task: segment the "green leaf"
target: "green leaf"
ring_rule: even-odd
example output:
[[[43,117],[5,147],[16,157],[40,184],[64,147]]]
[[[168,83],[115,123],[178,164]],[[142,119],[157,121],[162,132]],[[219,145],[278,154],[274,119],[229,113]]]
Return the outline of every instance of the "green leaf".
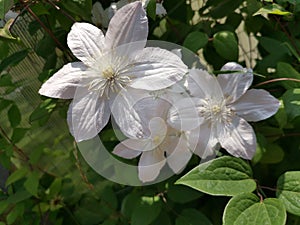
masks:
[[[0,72],[4,70],[8,67],[10,66],[14,66],[18,64],[21,61],[28,55],[28,50],[24,50],[14,53],[3,60],[0,64]]]
[[[287,89],[298,88],[300,88],[300,74],[293,68],[290,64],[282,62],[278,62],[277,64],[276,73],[279,78],[287,78],[298,79],[299,81],[299,82],[291,81],[282,81],[282,85]]]
[[[200,225],[198,224],[205,225],[212,225],[211,221],[202,213],[200,211],[190,208],[192,209],[184,209],[176,219],[176,225]],[[201,222],[201,223],[198,222],[202,221]]]
[[[12,34],[11,35],[10,28],[14,21],[14,19],[11,19],[7,21],[3,28],[0,29],[0,37],[7,39],[13,40],[17,40],[16,39]]]
[[[29,170],[25,167],[21,167],[23,168],[18,169],[11,174],[10,175],[7,179],[6,182],[6,186],[7,186],[23,178],[24,178],[28,171]]]
[[[24,183],[24,186],[27,191],[31,194],[35,196],[37,196],[38,190],[39,180],[39,176],[38,172],[33,171],[33,172],[30,173],[27,179]]]
[[[218,3],[214,8],[213,6],[211,10],[210,8],[210,14],[215,18],[221,18],[226,16],[231,12],[238,8],[243,1],[241,0],[236,0],[232,1],[219,1],[219,5]]]
[[[208,42],[208,38],[207,34],[198,31],[194,31],[194,32],[189,33],[187,37],[186,37],[184,41],[183,46],[189,49],[194,52],[196,52],[200,49],[204,47]]]
[[[67,10],[79,16],[85,20],[90,21],[91,19],[92,0],[65,0],[60,2],[64,7]]]
[[[274,143],[269,143],[265,137],[259,133],[256,134],[257,138],[257,149],[255,155],[252,160],[253,163],[255,164],[259,162],[262,163],[267,164],[271,164],[278,163],[282,161],[284,157],[284,152],[280,146]]]
[[[49,118],[50,114],[52,113],[56,106],[56,101],[52,99],[49,98],[42,102],[31,114],[29,118],[30,123],[35,122],[33,121],[40,120],[46,118],[46,119]]]
[[[4,19],[5,14],[9,11],[9,9],[13,6],[14,2],[13,0],[0,0],[0,19]]]
[[[247,225],[285,225],[286,219],[286,212],[284,207],[281,201],[277,199],[273,198],[268,198],[262,201],[255,195],[251,193],[245,193],[233,197],[228,203],[225,209],[223,216],[223,225],[242,225],[240,224]]]
[[[256,184],[252,178],[252,171],[250,166],[246,162],[241,159],[228,156],[224,156],[201,164],[179,179],[176,183],[186,185],[191,187],[202,192],[212,195],[233,196],[242,193],[251,192],[256,189]]]
[[[6,108],[12,104],[13,102],[11,100],[1,99],[0,97],[0,111],[4,110]]]
[[[8,42],[0,40],[0,60],[2,60],[8,56],[9,52],[9,47]]]
[[[28,192],[25,190],[23,189],[18,191],[14,194],[9,196],[7,200],[8,203],[15,204],[23,201],[31,197],[32,195]]]
[[[54,196],[58,195],[61,190],[62,186],[62,179],[60,178],[56,178],[51,184],[50,186],[46,192],[50,194],[49,195],[50,197],[54,197]]]
[[[12,77],[8,74],[2,74],[4,75],[0,76],[0,87],[12,86],[13,84],[11,78]]]
[[[131,224],[134,225],[148,225],[152,223],[159,215],[161,211],[162,207],[162,205],[159,198],[151,197],[142,197],[141,199],[136,205],[133,211],[131,218]]]
[[[156,0],[150,0],[147,6],[147,15],[153,20],[157,19],[156,18]]]
[[[284,8],[277,4],[273,3],[273,4],[265,6],[261,8],[255,13],[254,12],[253,16],[265,14],[269,14],[280,15],[285,16],[290,15],[292,14],[284,9]]]
[[[130,218],[136,205],[140,200],[140,196],[136,193],[130,193],[123,199],[121,207],[121,213],[127,217]]]
[[[213,45],[219,55],[223,57],[225,59],[230,60],[237,61],[238,57],[238,43],[234,34],[234,33],[227,31],[220,31],[214,35],[213,41]]]
[[[173,185],[175,186],[171,186],[168,190],[167,193],[168,199],[169,197],[172,201],[180,203],[186,203],[195,200],[199,198],[204,195],[202,193],[195,190],[189,187],[182,185]]]
[[[2,200],[0,202],[0,215],[3,215],[5,210],[6,210],[9,205],[7,202],[8,201]]]
[[[290,171],[285,173],[278,178],[277,185],[277,193],[276,191],[277,198],[281,200],[285,206],[286,210],[290,213],[295,215],[300,216],[300,171]]]
[[[6,219],[8,225],[14,224],[14,223],[19,216],[23,216],[24,210],[24,204],[17,204],[10,212],[7,216]]]
[[[291,89],[286,91],[282,97],[284,104],[285,109],[288,117],[288,120],[291,121],[297,117],[300,116],[300,88],[296,88],[298,89]]]
[[[21,121],[21,114],[18,107],[14,104],[13,104],[8,111],[8,118],[10,123],[12,127],[15,127],[19,125]]]
[[[27,128],[15,128],[14,130],[13,128],[13,132],[11,140],[14,143],[16,143],[22,140],[22,139],[25,135],[29,129]]]

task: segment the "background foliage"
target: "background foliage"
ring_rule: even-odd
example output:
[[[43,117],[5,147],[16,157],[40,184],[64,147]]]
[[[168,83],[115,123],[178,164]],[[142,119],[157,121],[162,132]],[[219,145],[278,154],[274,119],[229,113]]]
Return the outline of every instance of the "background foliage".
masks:
[[[219,225],[246,224],[295,225],[300,224],[300,66],[300,0],[189,0],[165,0],[163,4],[169,14],[163,17],[155,17],[155,2],[151,0],[147,11],[149,19],[149,40],[163,40],[185,46],[200,56],[203,64],[211,71],[218,71],[222,65],[229,61],[236,61],[245,66],[253,68],[256,75],[252,87],[265,89],[281,100],[281,108],[275,116],[265,121],[252,124],[256,132],[258,143],[257,153],[251,162],[227,156],[221,151],[218,158],[207,167],[204,163],[199,166],[199,159],[195,156],[182,173],[158,184],[142,187],[130,187],[113,183],[97,175],[83,160],[68,132],[65,120],[68,101],[49,99],[38,96],[37,91],[41,84],[64,64],[75,59],[71,54],[66,44],[66,36],[75,21],[91,21],[92,0],[43,0],[39,1],[11,0],[0,0],[0,18],[4,18],[7,11],[11,8],[20,13],[16,20],[6,20],[0,31],[0,146],[1,179],[0,204],[0,225],[9,224],[80,224],[84,225],[101,224],[109,225],[122,224],[146,225],[151,224],[170,224],[183,225],[190,224]],[[107,147],[112,150],[117,141],[109,126],[100,135]],[[104,8],[109,7],[110,1],[101,1]]]

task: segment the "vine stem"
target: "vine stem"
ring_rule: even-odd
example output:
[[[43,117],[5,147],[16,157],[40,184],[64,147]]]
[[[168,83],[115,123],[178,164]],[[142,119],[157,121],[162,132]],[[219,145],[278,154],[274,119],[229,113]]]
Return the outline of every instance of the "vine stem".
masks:
[[[260,186],[261,189],[267,189],[265,190],[275,191],[276,193],[277,189],[275,188],[273,188],[265,186]]]
[[[289,81],[300,82],[300,81],[299,79],[291,78],[275,78],[277,79],[273,79],[259,83],[253,86],[254,87],[258,87],[266,84],[282,81]]]
[[[88,187],[91,190],[95,189],[94,188],[94,186],[89,182],[87,177],[84,173],[81,166],[78,155],[78,152],[75,141],[74,143],[74,149],[73,154],[76,161],[76,163],[75,164],[79,171],[81,177],[84,182]]]
[[[66,17],[70,20],[75,23],[76,21],[73,17],[57,5],[55,3],[54,4],[52,0],[44,0],[54,8],[59,11]]]
[[[298,54],[300,54],[300,50],[298,49],[297,45],[294,40],[286,29],[283,25],[280,20],[277,16],[274,16],[274,17],[276,21],[280,26],[282,30],[287,36],[293,46]]]

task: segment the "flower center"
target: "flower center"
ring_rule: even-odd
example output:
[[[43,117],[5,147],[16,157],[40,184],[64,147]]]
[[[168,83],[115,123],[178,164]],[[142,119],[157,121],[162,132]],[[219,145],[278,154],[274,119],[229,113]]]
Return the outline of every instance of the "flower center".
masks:
[[[207,121],[208,121],[213,124],[217,123],[224,122],[230,123],[232,121],[232,117],[234,113],[230,107],[226,106],[226,104],[225,100],[213,100],[205,99],[199,107],[198,109],[199,113],[199,115],[205,119]]]
[[[105,95],[108,99],[111,92],[118,92],[122,89],[131,81],[129,77],[127,76],[120,76],[116,70],[111,66],[108,66],[106,69],[102,70],[101,75],[103,75],[99,78],[97,78],[90,82],[89,89],[90,90],[95,91],[99,91],[100,96],[104,96]]]
[[[105,79],[109,80],[113,80],[114,76],[115,76],[115,72],[111,66],[109,66],[109,67],[104,70],[103,70],[102,74]]]

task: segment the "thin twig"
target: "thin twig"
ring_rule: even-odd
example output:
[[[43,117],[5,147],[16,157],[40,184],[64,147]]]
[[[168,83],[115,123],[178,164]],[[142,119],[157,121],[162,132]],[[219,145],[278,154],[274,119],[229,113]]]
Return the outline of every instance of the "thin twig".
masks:
[[[75,164],[78,169],[80,173],[80,175],[85,184],[87,185],[90,190],[93,190],[94,188],[94,186],[89,182],[87,177],[84,173],[82,169],[81,164],[79,160],[77,147],[74,141],[74,149],[73,154],[75,158],[76,162]]]
[[[297,45],[294,40],[289,33],[285,28],[280,21],[280,19],[276,16],[274,16],[274,17],[276,21],[280,26],[282,30],[287,36],[293,46],[297,52],[299,54],[300,54],[300,50],[298,49]]]
[[[70,20],[75,23],[76,21],[73,17],[57,5],[52,2],[54,1],[48,0],[44,0],[48,3],[54,8],[59,11]]]
[[[267,84],[280,81],[289,81],[300,82],[300,79],[290,78],[278,78],[274,79],[262,82],[255,85],[252,87],[257,87]]]

